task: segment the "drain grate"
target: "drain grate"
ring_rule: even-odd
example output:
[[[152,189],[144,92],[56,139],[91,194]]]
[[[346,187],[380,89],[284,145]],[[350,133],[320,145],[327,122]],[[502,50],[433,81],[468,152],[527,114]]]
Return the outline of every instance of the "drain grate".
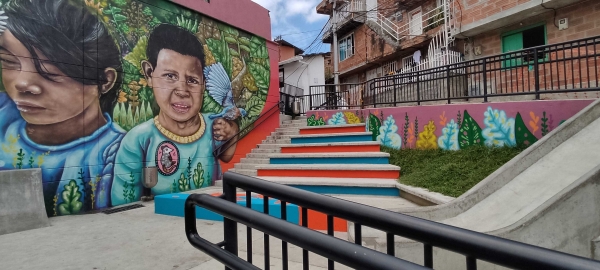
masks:
[[[130,205],[122,207],[109,209],[108,210],[102,211],[102,213],[109,214],[117,213],[139,208],[144,207],[144,205],[140,204],[133,204],[131,205]]]

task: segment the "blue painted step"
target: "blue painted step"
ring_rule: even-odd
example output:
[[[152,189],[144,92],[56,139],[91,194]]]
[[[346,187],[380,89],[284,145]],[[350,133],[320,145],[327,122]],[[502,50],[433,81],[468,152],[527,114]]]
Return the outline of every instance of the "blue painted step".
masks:
[[[291,136],[291,143],[294,144],[319,143],[326,143],[349,142],[372,141],[372,134],[369,132],[357,132],[355,133],[349,133],[331,134],[297,135]]]
[[[268,177],[264,176],[259,178],[269,181],[294,187],[312,192],[323,194],[346,195],[362,195],[383,196],[400,197],[400,190],[396,187],[396,180],[371,178],[356,178],[352,179],[344,178],[314,177]]]
[[[343,153],[305,153],[275,154],[270,156],[270,164],[389,164],[389,154],[382,152],[347,152]]]
[[[182,193],[174,193],[172,194],[168,194],[155,196],[155,213],[158,214],[183,217],[185,201],[190,194]],[[213,212],[197,206],[196,211],[196,218],[199,219],[219,221],[223,221],[223,217]],[[299,224],[299,210],[297,205],[288,203],[286,207],[287,209],[287,221],[291,222],[295,224]],[[278,200],[269,198],[269,215],[274,217],[281,218],[281,202]],[[254,194],[251,199],[252,209],[262,213],[264,209],[264,199]],[[237,205],[246,206],[246,198],[245,193],[237,193]],[[218,196],[219,194],[212,194]]]
[[[388,196],[399,197],[400,193],[399,189],[394,187],[365,187],[343,186],[332,186],[310,185],[289,185],[289,186],[308,191],[321,194],[349,195],[360,195],[383,196]]]

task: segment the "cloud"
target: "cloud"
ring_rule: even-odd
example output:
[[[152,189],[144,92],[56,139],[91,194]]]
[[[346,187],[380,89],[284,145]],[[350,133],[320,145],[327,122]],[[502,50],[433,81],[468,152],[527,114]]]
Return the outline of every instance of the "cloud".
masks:
[[[269,10],[270,14],[272,28],[272,32],[274,36],[281,34],[306,31],[308,27],[313,29],[316,27],[312,24],[322,21],[324,22],[329,16],[318,14],[316,12],[316,6],[322,1],[318,0],[252,0],[255,2]],[[320,28],[323,25],[319,25]]]

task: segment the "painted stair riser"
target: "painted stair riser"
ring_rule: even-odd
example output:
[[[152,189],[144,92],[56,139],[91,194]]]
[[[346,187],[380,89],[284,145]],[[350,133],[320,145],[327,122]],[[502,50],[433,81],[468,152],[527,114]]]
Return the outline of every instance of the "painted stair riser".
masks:
[[[389,158],[385,157],[325,157],[321,158],[313,157],[299,157],[297,158],[270,158],[270,164],[389,164]]]
[[[348,142],[355,142],[368,141],[372,141],[372,135],[341,135],[339,136],[334,136],[312,137],[297,137],[291,138],[291,143],[294,144],[320,143],[325,143]]]
[[[401,176],[399,171],[389,170],[382,171],[376,170],[342,170],[344,169],[336,170],[321,170],[317,169],[313,170],[283,169],[276,170],[272,169],[257,169],[257,176],[270,176],[293,177],[322,177],[345,178],[370,178],[393,179],[397,179]]]
[[[281,153],[329,153],[352,152],[380,152],[380,145],[329,145],[327,146],[317,146],[295,147],[283,147],[280,149]]]
[[[318,128],[304,129],[300,129],[300,135],[319,134],[343,133],[352,132],[365,132],[365,127],[363,126],[338,127],[337,127],[334,126],[330,128]]]
[[[247,164],[270,164],[270,162],[269,158],[241,158],[240,163]]]
[[[241,174],[249,176],[257,176],[257,170],[241,169],[234,169],[236,168],[228,170],[230,171]]]
[[[348,195],[360,195],[379,196],[383,196],[400,197],[400,190],[395,187],[377,187],[337,186],[331,186],[309,185],[287,185],[292,187],[308,191],[321,194]]]

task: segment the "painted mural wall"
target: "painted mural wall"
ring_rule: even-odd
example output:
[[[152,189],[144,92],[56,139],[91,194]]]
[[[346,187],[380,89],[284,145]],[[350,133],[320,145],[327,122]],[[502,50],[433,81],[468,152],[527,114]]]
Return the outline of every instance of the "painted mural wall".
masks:
[[[76,214],[140,200],[144,190],[156,195],[190,190],[208,186],[221,177],[221,165],[232,161],[237,145],[226,142],[259,117],[265,106],[271,81],[270,60],[265,39],[237,29],[167,1],[155,0],[2,0],[0,23],[0,62],[2,66],[0,102],[0,170],[41,168],[46,209],[49,216]],[[142,167],[156,166],[159,174],[158,183],[150,189],[144,189],[142,178]]]
[[[456,150],[463,149],[473,145],[484,145],[492,147],[502,147],[529,146],[550,132],[563,122],[591,103],[594,100],[564,100],[560,101],[529,101],[515,102],[441,105],[368,109],[357,110],[321,111],[311,111],[307,113],[307,126],[354,124],[365,123],[366,131],[372,132],[373,141],[379,141],[381,145],[397,149],[413,148],[420,149],[433,149]]]

